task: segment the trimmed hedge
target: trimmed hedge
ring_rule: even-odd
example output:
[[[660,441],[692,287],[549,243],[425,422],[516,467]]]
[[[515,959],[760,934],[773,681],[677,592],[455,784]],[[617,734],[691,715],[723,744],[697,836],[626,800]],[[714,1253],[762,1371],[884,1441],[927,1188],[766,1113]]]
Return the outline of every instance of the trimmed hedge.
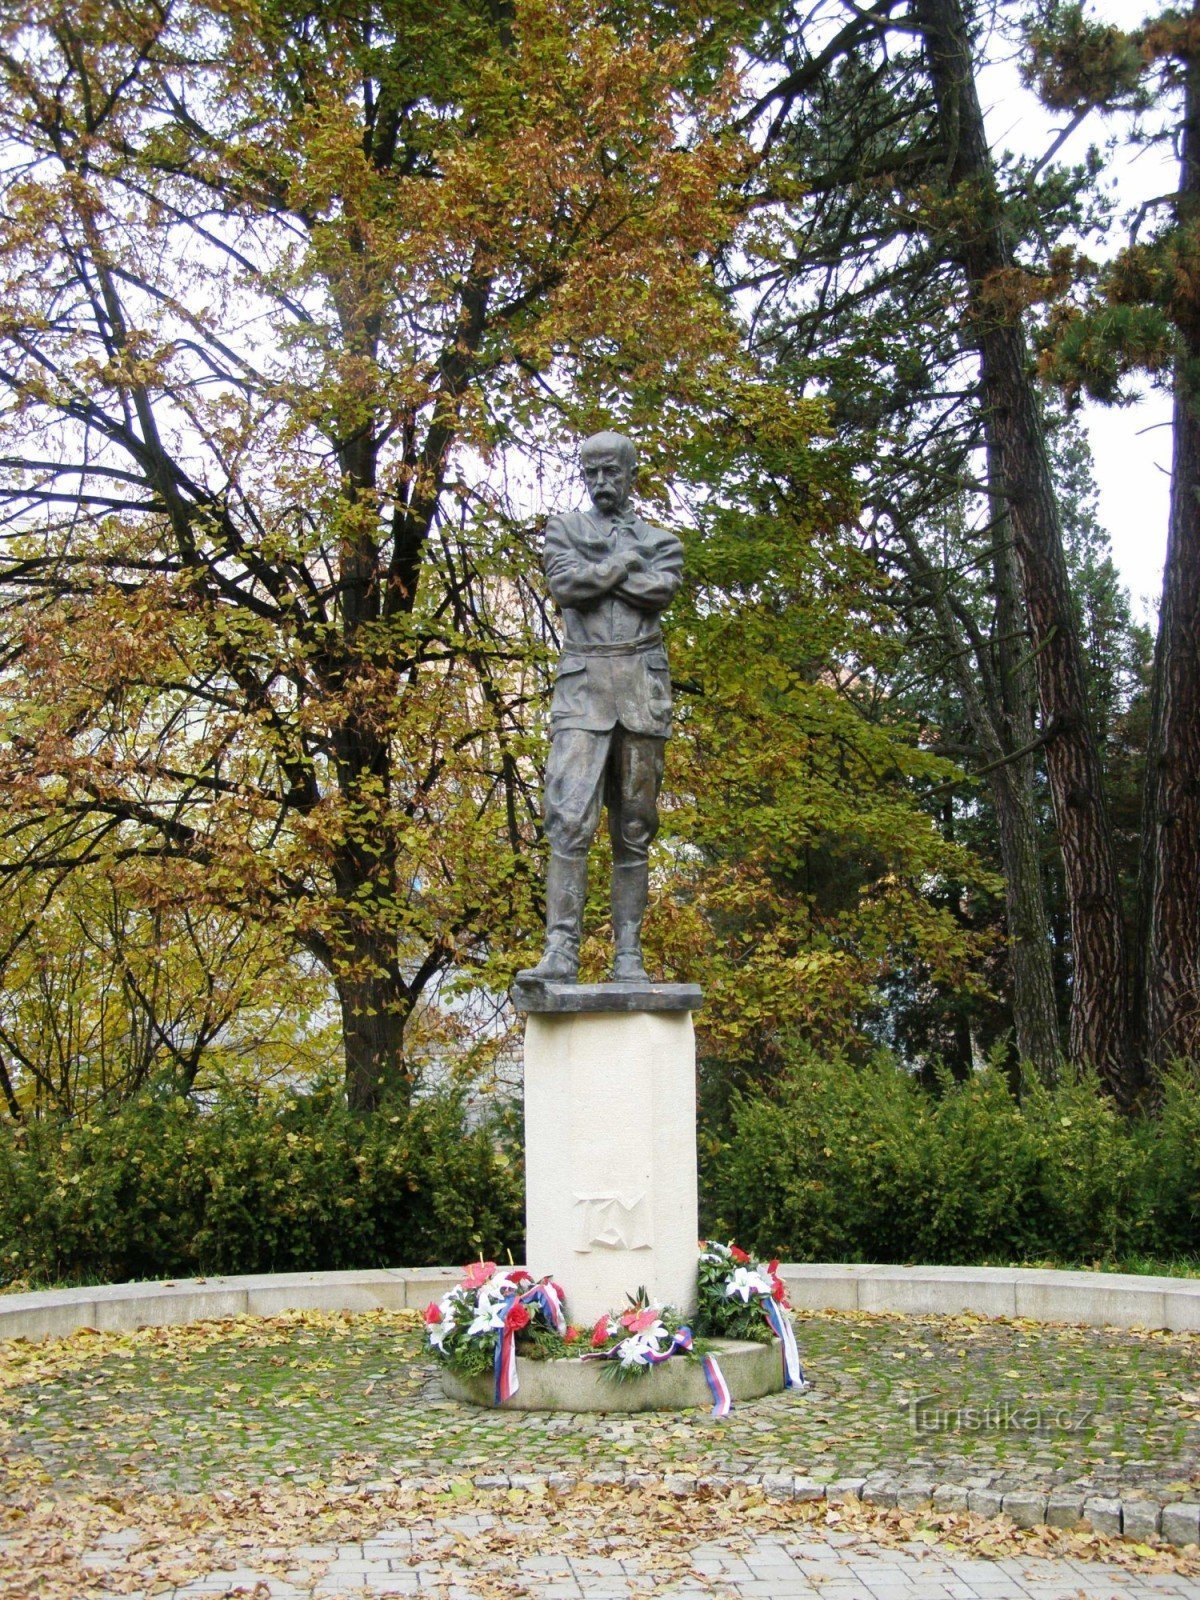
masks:
[[[523,1252],[523,1178],[517,1137],[499,1122],[470,1128],[461,1097],[451,1093],[420,1100],[406,1111],[353,1116],[335,1091],[276,1099],[237,1098],[200,1111],[179,1098],[134,1102],[106,1118],[82,1124],[39,1123],[0,1135],[0,1279],[36,1282],[88,1282],[198,1275],[433,1264]]]
[[[1200,1070],[1183,1066],[1167,1077],[1159,1115],[1126,1119],[1089,1079],[1048,1090],[1030,1083],[1016,1096],[1002,1073],[991,1068],[931,1094],[884,1055],[860,1065],[803,1058],[771,1092],[734,1098],[729,1129],[703,1174],[706,1232],[738,1239],[749,1250],[786,1259],[971,1264],[1053,1259],[1064,1262],[1112,1262],[1133,1256],[1194,1256],[1200,1248]]]
[[[1107,1264],[1132,1257],[1193,1257],[1200,1253],[1200,1069],[1181,1067],[1167,1078],[1159,1115],[1127,1120],[1088,1079],[1048,1091],[1031,1083],[1016,1096],[1002,1073],[990,1069],[932,1094],[884,1055],[860,1065],[800,1057],[771,1091],[735,1096],[728,1121],[700,1141],[703,1233],[735,1238],[757,1255],[787,1259],[963,1264],[1041,1260]],[[208,1110],[175,1098],[146,1099],[89,1123],[0,1129],[0,1281],[86,1282],[250,1272],[434,1264],[478,1257],[523,1259],[523,1178],[518,1111],[510,1105],[472,1128],[461,1095],[442,1092],[405,1110],[353,1116],[335,1088],[306,1096],[229,1099]]]

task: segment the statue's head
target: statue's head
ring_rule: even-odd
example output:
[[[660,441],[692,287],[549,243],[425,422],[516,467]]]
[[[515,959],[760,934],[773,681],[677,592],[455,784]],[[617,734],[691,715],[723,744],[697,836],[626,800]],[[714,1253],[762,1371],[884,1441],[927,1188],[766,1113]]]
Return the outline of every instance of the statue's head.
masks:
[[[585,439],[580,448],[581,469],[591,500],[598,510],[609,515],[622,511],[628,503],[636,472],[636,453],[633,443],[624,435],[605,431]]]

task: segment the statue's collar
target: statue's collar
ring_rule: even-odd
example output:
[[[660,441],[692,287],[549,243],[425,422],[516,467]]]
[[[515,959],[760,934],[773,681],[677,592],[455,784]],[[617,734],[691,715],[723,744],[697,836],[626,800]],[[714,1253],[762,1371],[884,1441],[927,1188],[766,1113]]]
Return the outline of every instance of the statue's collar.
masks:
[[[585,518],[596,531],[603,536],[622,531],[634,532],[638,519],[632,507],[627,507],[621,515],[613,516],[600,512],[594,507],[588,507],[584,512]]]

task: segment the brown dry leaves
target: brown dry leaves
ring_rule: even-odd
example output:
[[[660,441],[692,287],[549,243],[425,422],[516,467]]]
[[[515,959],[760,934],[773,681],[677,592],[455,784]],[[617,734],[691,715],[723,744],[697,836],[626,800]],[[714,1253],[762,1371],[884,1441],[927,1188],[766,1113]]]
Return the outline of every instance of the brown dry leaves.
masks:
[[[768,1500],[753,1488],[704,1489],[679,1497],[659,1481],[636,1487],[582,1484],[560,1493],[546,1487],[482,1492],[460,1478],[420,1487],[402,1486],[375,1492],[340,1484],[220,1492],[211,1497],[86,1495],[51,1498],[20,1490],[1,1514],[0,1589],[9,1600],[77,1600],[81,1594],[118,1595],[141,1591],[152,1595],[202,1576],[249,1566],[264,1576],[316,1582],[325,1565],[295,1553],[306,1546],[360,1543],[388,1527],[421,1528],[434,1543],[426,1557],[455,1564],[481,1596],[529,1593],[520,1563],[532,1553],[549,1551],[583,1561],[596,1556],[635,1563],[644,1588],[653,1591],[686,1577],[691,1587],[707,1583],[692,1570],[692,1552],[700,1544],[717,1543],[732,1551],[745,1551],[759,1535],[818,1537],[826,1529],[887,1545],[940,1545],[978,1557],[1035,1556],[1111,1562],[1132,1571],[1200,1574],[1196,1555],[1056,1529],[1018,1530],[1005,1519],[989,1522],[963,1514],[902,1513],[848,1501],[836,1504]],[[99,1573],[81,1559],[103,1541],[111,1567]],[[495,1517],[489,1527],[455,1526],[465,1515]],[[120,1534],[137,1536],[125,1544],[110,1542]]]
[[[713,1586],[691,1566],[695,1547],[711,1542],[741,1552],[758,1536],[818,1538],[824,1531],[855,1535],[888,1546],[923,1544],[964,1551],[975,1557],[1039,1556],[1110,1562],[1131,1571],[1200,1574],[1198,1555],[1164,1546],[1135,1545],[1096,1534],[1046,1528],[1019,1530],[1005,1518],[989,1521],[960,1513],[911,1513],[860,1504],[773,1500],[752,1486],[721,1485],[679,1495],[660,1478],[629,1485],[579,1483],[560,1492],[543,1483],[506,1491],[481,1491],[465,1477],[361,1485],[360,1462],[344,1461],[325,1483],[233,1487],[208,1494],[130,1494],[50,1486],[40,1464],[7,1448],[1,1457],[5,1504],[0,1510],[0,1590],[8,1600],[79,1600],[80,1595],[160,1594],[199,1577],[241,1569],[302,1584],[319,1579],[325,1564],[299,1554],[306,1546],[362,1543],[388,1527],[419,1530],[422,1558],[452,1564],[481,1597],[524,1595],[532,1589],[521,1562],[534,1552],[550,1552],[578,1562],[598,1558],[628,1562],[636,1572],[630,1585],[650,1593],[685,1578],[690,1588]],[[148,1351],[166,1361],[217,1343],[274,1344],[289,1327],[348,1335],[363,1315],[300,1312],[269,1319],[244,1318],[115,1335],[82,1330],[68,1339],[0,1347],[0,1393],[75,1372],[102,1354]],[[417,1312],[381,1312],[368,1315],[407,1330],[418,1321]],[[109,1564],[101,1571],[83,1560],[101,1547]],[[972,1318],[961,1318],[960,1334],[969,1336]]]
[[[0,1394],[14,1387],[50,1381],[77,1372],[103,1356],[140,1352],[168,1361],[221,1344],[235,1343],[242,1349],[274,1347],[293,1330],[308,1330],[328,1337],[349,1336],[369,1322],[394,1327],[398,1332],[421,1326],[421,1313],[413,1309],[364,1312],[298,1310],[270,1317],[244,1315],[174,1326],[146,1327],[127,1332],[100,1332],[85,1326],[62,1338],[33,1342],[20,1339],[0,1343]]]
[[[1019,1332],[1036,1333],[1049,1328],[1067,1342],[1085,1343],[1099,1332],[1114,1332],[1125,1338],[1155,1345],[1194,1347],[1200,1357],[1200,1331],[1159,1329],[1140,1326],[1111,1326],[1101,1329],[1087,1325],[1024,1317],[988,1316],[974,1311],[951,1315],[937,1313],[921,1314],[902,1312],[837,1309],[805,1310],[796,1314],[806,1320],[869,1325],[890,1324],[916,1330],[931,1330],[948,1339],[969,1339],[988,1329],[1007,1328]]]

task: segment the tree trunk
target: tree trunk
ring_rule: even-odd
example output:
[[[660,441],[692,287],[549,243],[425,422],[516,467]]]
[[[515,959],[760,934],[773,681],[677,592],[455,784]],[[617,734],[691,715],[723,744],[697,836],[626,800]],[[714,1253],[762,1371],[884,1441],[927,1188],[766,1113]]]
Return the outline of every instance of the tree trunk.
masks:
[[[404,1059],[404,1029],[413,1001],[394,960],[394,941],[386,938],[371,939],[365,932],[357,943],[350,962],[334,979],[341,1010],[345,1060],[345,1080],[348,1105],[356,1112],[375,1111],[388,1097],[407,1102],[414,1087]]]
[[[1004,495],[999,490],[1002,479],[996,444],[989,426],[988,442],[993,584],[995,592],[995,654],[1000,743],[1009,759],[991,775],[1006,893],[1007,927],[1013,991],[1013,1012],[1018,1054],[1048,1085],[1058,1079],[1062,1058],[1036,805],[1036,757],[1033,751],[1036,691],[1028,649],[1027,625],[1008,509]]]
[[[1146,1054],[1157,1065],[1179,1056],[1200,1059],[1200,297],[1193,291],[1192,304],[1179,317],[1181,342],[1176,365],[1173,423],[1174,446],[1168,540],[1154,670],[1154,686],[1144,808],[1143,901],[1146,906],[1142,1014]],[[1200,223],[1200,64],[1194,58],[1187,63],[1177,224],[1195,235]],[[1192,4],[1192,18],[1200,17],[1200,4]]]
[[[1044,1083],[1054,1083],[1060,1071],[1061,1053],[1051,957],[1052,947],[1047,916],[1034,798],[1032,753],[1021,754],[1032,743],[1032,718],[1027,704],[1022,714],[1019,658],[1006,670],[1003,640],[1011,622],[1002,588],[998,583],[996,625],[998,638],[996,662],[970,616],[956,616],[943,576],[930,563],[915,532],[904,534],[911,576],[925,589],[954,674],[964,713],[977,746],[996,814],[1001,867],[1004,879],[1014,1027],[1018,1056],[1033,1066]],[[1003,524],[992,531],[998,546],[1008,538]]]
[[[1005,882],[1007,935],[1013,994],[1013,1018],[1019,1059],[1033,1066],[1042,1082],[1052,1085],[1059,1076],[1062,1058],[1051,958],[1051,945],[1031,778],[1032,757],[1018,758],[991,776],[991,792],[996,812],[1001,863]]]
[[[395,915],[398,875],[394,841],[384,815],[390,787],[390,764],[387,746],[356,708],[348,706],[334,736],[338,787],[343,808],[344,835],[333,853],[334,900],[329,962],[341,1005],[348,1103],[357,1111],[375,1110],[386,1096],[410,1097],[412,1084],[404,1059],[404,1028],[426,979],[438,963],[435,951],[412,984],[406,982],[399,962]],[[369,613],[363,592],[371,580],[346,583],[345,615],[355,623]],[[354,572],[347,553],[343,553],[344,570]],[[346,631],[353,642],[353,631],[348,621]]]
[[[348,532],[339,543],[339,566],[343,655],[328,674],[343,709],[333,735],[338,790],[343,808],[345,836],[335,855],[334,880],[342,927],[333,942],[335,983],[341,1011],[347,1100],[352,1111],[371,1112],[394,1095],[407,1102],[413,1089],[404,1059],[404,1029],[414,1001],[399,968],[395,930],[385,908],[394,904],[397,884],[395,856],[384,817],[392,786],[389,746],[372,722],[372,707],[352,678],[373,655],[365,637],[379,622],[382,606],[381,557],[374,501],[378,472],[378,434],[373,417],[365,426],[352,414],[332,433],[342,470]],[[350,305],[340,311],[347,346],[359,347],[373,359],[378,349],[378,326]]]
[[[954,253],[965,274],[973,340],[980,355],[982,392],[1010,519],[1026,608],[1044,733],[1046,763],[1064,867],[1073,961],[1069,1048],[1073,1061],[1094,1064],[1107,1087],[1124,1106],[1133,1102],[1141,1081],[1129,1048],[1128,975],[1117,872],[1103,788],[1102,766],[1088,708],[1085,667],[1071,604],[1059,516],[1044,440],[1044,429],[1019,310],[1004,306],[1006,285],[1013,263],[973,74],[971,49],[960,0],[916,0],[915,15],[927,50],[946,159]]]

